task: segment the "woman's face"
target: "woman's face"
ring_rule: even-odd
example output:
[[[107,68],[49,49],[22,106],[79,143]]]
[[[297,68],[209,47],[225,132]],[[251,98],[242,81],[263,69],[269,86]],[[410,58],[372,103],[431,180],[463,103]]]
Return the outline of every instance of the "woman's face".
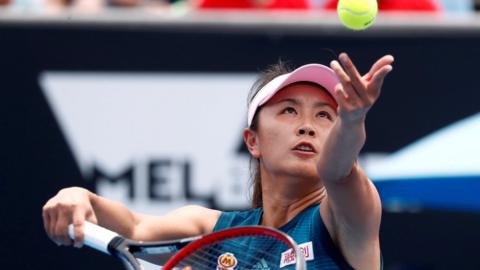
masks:
[[[262,169],[273,175],[286,175],[295,177],[318,178],[316,166],[326,138],[337,116],[336,111],[337,104],[333,98],[321,87],[312,83],[300,82],[288,86],[282,89],[263,106],[259,113],[259,123],[256,138],[257,147]]]

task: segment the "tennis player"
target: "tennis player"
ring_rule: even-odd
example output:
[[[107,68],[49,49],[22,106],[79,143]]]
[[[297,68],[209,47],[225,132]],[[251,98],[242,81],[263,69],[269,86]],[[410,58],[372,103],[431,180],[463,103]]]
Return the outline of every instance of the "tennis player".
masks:
[[[125,206],[78,187],[63,189],[43,206],[43,216],[45,229],[50,238],[59,245],[73,245],[79,248],[83,242],[83,225],[85,220],[99,224],[133,240],[152,241],[179,238],[203,234],[233,226],[254,225],[264,225],[278,228],[293,237],[300,246],[307,262],[308,269],[360,269],[373,270],[382,268],[379,240],[379,229],[381,217],[381,204],[377,190],[357,162],[358,155],[366,140],[365,121],[367,113],[379,97],[384,79],[392,69],[393,57],[389,55],[380,58],[365,75],[361,76],[347,54],[342,53],[337,60],[332,61],[329,67],[318,64],[309,64],[290,71],[282,64],[277,64],[262,74],[251,90],[248,111],[248,126],[243,133],[243,138],[252,157],[252,176],[254,181],[253,208],[247,211],[223,212],[198,206],[185,206],[163,216],[153,216],[130,212]],[[278,269],[286,269],[295,261],[286,250],[278,264]],[[72,222],[75,228],[75,241],[68,240],[67,227]],[[259,261],[255,269],[265,269]]]

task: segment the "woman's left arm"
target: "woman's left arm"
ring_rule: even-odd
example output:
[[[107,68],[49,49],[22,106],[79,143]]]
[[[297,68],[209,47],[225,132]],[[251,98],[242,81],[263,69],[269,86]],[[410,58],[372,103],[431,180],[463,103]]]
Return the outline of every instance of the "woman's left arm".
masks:
[[[324,206],[334,227],[333,238],[339,244],[342,251],[349,261],[361,261],[367,254],[358,251],[363,250],[373,242],[378,242],[378,238],[381,214],[381,205],[378,193],[373,185],[357,162],[358,155],[366,140],[365,127],[366,114],[379,97],[384,79],[392,69],[393,57],[389,55],[382,57],[375,63],[367,74],[361,76],[348,56],[343,52],[339,57],[342,66],[336,61],[332,61],[331,66],[339,78],[340,82],[335,89],[335,98],[338,104],[337,117],[324,145],[317,167],[319,174],[327,191],[328,196]]]

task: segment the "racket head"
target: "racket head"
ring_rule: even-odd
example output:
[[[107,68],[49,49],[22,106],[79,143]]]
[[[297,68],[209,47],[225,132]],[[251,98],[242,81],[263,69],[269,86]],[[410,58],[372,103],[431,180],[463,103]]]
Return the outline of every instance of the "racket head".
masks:
[[[269,227],[261,226],[245,226],[231,228],[206,235],[199,239],[187,245],[175,255],[164,265],[163,270],[180,269],[187,269],[191,270],[204,269],[230,270],[237,269],[278,269],[285,266],[289,266],[288,269],[302,270],[306,268],[305,260],[298,246],[292,238],[286,234],[278,230]]]

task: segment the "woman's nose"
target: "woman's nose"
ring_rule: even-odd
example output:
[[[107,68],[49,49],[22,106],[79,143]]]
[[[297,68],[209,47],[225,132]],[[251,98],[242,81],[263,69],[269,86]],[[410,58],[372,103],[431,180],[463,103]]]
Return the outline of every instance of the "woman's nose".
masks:
[[[308,135],[313,137],[315,136],[315,132],[314,129],[308,126],[304,126],[300,128],[299,127],[297,134],[300,135]]]

